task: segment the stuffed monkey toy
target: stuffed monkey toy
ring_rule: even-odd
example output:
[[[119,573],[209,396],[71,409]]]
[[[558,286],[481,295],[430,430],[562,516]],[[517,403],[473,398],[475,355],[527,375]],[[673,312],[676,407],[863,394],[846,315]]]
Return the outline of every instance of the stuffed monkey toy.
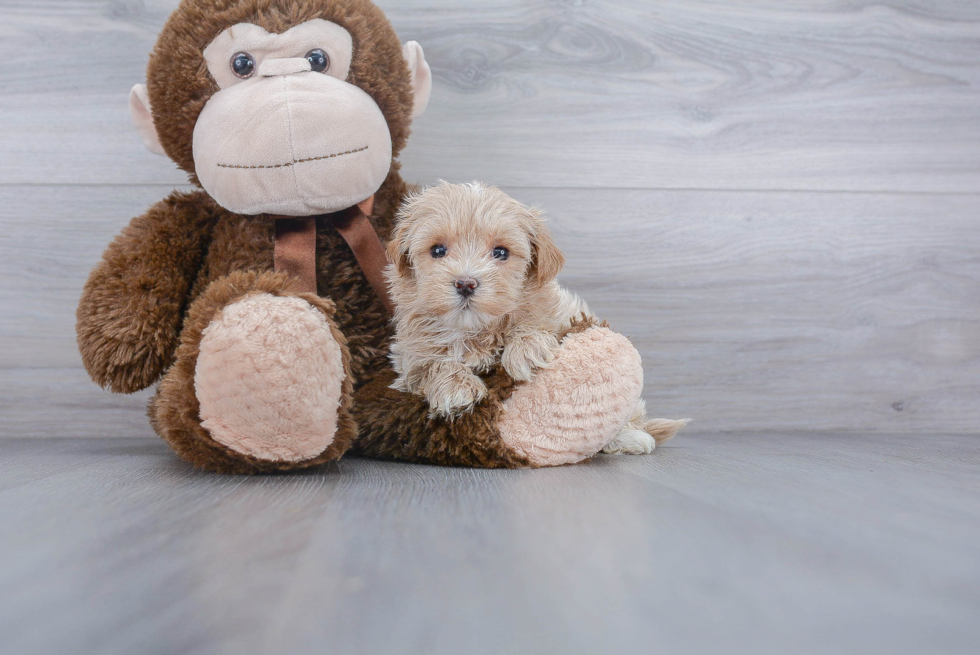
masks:
[[[383,279],[384,249],[398,205],[412,189],[399,176],[398,155],[406,144],[411,120],[425,109],[431,88],[431,73],[418,43],[401,44],[383,13],[370,0],[184,0],[166,23],[150,58],[146,83],[132,89],[130,107],[135,126],[149,149],[173,159],[197,189],[172,194],[132,221],[111,243],[86,283],[77,313],[77,337],[84,365],[95,382],[115,392],[130,393],[160,382],[148,409],[152,426],[180,457],[201,469],[231,474],[295,470],[333,461],[349,452],[377,458],[477,467],[533,467],[574,463],[592,456],[616,435],[639,399],[643,377],[639,356],[626,338],[588,320],[576,323],[563,337],[555,362],[528,383],[515,384],[500,368],[485,375],[489,394],[473,411],[453,421],[430,418],[424,399],[388,388],[395,378],[387,358],[392,329]]]

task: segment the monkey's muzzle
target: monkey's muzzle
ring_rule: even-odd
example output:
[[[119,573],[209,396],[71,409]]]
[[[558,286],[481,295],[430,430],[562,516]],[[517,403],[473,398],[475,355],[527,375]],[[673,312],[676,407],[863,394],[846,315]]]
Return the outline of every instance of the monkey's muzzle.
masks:
[[[391,165],[391,139],[386,120],[374,100],[358,87],[339,79],[287,65],[291,60],[281,60],[283,65],[260,71],[260,75],[215,93],[203,108],[194,130],[193,151],[196,173],[203,187],[220,205],[233,212],[246,215],[267,213],[290,216],[306,216],[328,213],[351,207],[371,196],[384,182]]]

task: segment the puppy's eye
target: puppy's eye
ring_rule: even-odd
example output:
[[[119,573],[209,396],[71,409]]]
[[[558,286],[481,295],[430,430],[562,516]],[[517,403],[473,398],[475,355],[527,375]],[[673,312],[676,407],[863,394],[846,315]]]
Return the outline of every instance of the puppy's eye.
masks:
[[[433,246],[430,250],[430,254],[433,259],[441,258],[446,256],[447,252],[447,248],[442,244],[438,244]]]
[[[253,74],[255,69],[255,62],[253,57],[249,54],[245,52],[240,52],[233,55],[230,63],[232,70],[237,77],[244,79],[250,78]]]
[[[325,51],[321,49],[313,49],[306,54],[306,59],[310,62],[312,71],[315,72],[323,72],[328,69],[330,61],[329,57]]]
[[[492,251],[492,257],[501,261],[506,261],[509,257],[509,251],[506,247],[500,246],[496,246]]]

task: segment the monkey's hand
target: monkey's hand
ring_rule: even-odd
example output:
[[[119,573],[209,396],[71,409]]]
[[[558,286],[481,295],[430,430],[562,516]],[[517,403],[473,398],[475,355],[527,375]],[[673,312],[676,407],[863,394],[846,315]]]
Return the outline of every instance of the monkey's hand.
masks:
[[[423,387],[425,395],[430,407],[430,416],[454,417],[472,409],[474,405],[484,398],[487,392],[484,382],[467,367],[457,362],[448,361],[433,363],[426,373]]]
[[[532,378],[536,369],[544,368],[554,360],[559,344],[554,334],[544,331],[531,331],[514,335],[506,344],[501,357],[501,362],[506,372],[516,381],[526,381]]]
[[[180,329],[188,293],[201,263],[205,243],[210,235],[212,220],[203,192],[187,194],[176,192],[168,198],[156,204],[144,215],[136,218],[112,242],[86,283],[77,311],[77,338],[83,364],[94,381],[116,392],[131,393],[153,384],[171,362],[178,343]]]

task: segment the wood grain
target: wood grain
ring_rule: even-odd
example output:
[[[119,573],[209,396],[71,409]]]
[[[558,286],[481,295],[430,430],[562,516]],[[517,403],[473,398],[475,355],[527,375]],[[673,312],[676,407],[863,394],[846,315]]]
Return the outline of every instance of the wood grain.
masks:
[[[554,2],[546,0],[494,3],[394,0],[382,3],[404,39],[418,39],[426,49],[437,82],[429,112],[419,120],[405,159],[407,177],[424,182],[449,176],[514,186],[978,192],[980,181],[980,4],[957,2],[807,2],[790,7],[781,2],[645,1]],[[182,183],[185,178],[170,162],[147,153],[129,125],[126,97],[132,84],[140,81],[157,32],[176,1],[125,2],[7,2],[0,3],[0,59],[7,63],[0,72],[0,183]]]
[[[113,394],[96,386],[81,366],[66,368],[0,368],[0,440],[11,438],[105,438],[156,437],[147,419],[146,406],[154,391],[148,390],[130,395]]]
[[[593,310],[631,337],[644,358],[647,402],[657,415],[694,417],[705,430],[811,429],[898,432],[929,432],[939,430],[976,433],[980,422],[980,213],[978,197],[843,194],[522,190],[518,197],[550,209],[554,231],[570,262],[561,281],[584,296]]]
[[[475,178],[504,183],[521,199],[545,206],[570,262],[564,280],[635,341],[645,360],[648,398],[656,414],[695,417],[701,430],[810,429],[893,432],[979,431],[980,317],[978,308],[980,175],[980,8],[968,3],[812,1],[792,8],[776,2],[510,2],[476,5],[445,0],[403,0],[382,3],[403,37],[424,42],[437,79],[432,109],[420,122],[405,158],[407,179]],[[9,436],[143,434],[143,398],[105,396],[85,381],[73,341],[74,308],[83,282],[107,243],[126,222],[184,180],[172,164],[147,153],[129,125],[125,98],[175,1],[0,1],[0,116],[0,325],[0,433]]]
[[[179,462],[160,441],[135,439],[0,440],[0,626],[5,650],[14,653],[406,653],[750,653],[969,653],[980,638],[980,558],[980,442],[975,437],[823,435],[701,435],[692,432],[645,457],[601,456],[586,464],[540,471],[494,471],[438,468],[346,459],[322,471],[286,476],[239,478],[198,474]]]
[[[931,432],[978,433],[980,423],[980,222],[978,197],[957,195],[516,189],[518,199],[544,208],[569,262],[561,280],[635,342],[645,361],[646,398],[657,415],[694,417],[699,430],[762,430],[821,429],[863,432]],[[74,335],[74,313],[82,283],[112,237],[131,218],[167,193],[161,187],[7,187],[0,187],[0,223],[8,227],[0,247],[0,345],[0,434],[15,436],[75,435],[143,434],[143,397],[133,400],[102,395],[81,373]],[[103,422],[95,418],[102,407],[108,408]]]

